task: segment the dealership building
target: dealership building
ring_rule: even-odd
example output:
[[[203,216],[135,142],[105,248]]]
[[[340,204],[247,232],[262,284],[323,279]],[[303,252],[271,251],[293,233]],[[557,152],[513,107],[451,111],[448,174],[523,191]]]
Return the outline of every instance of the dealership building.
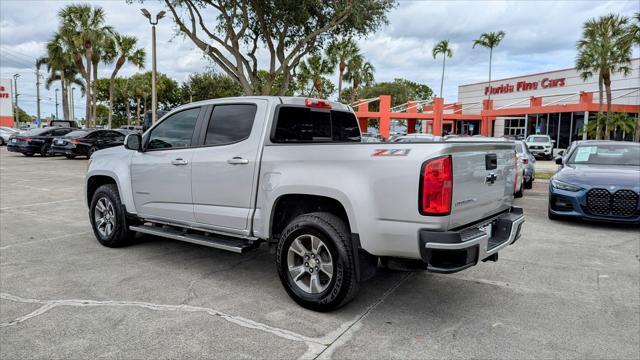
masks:
[[[360,120],[362,129],[366,129],[369,119],[379,119],[380,134],[389,137],[389,126],[391,119],[402,119],[407,121],[408,132],[414,132],[416,128],[435,135],[456,134],[495,136],[527,136],[533,134],[546,134],[556,141],[556,148],[566,148],[573,140],[588,139],[585,130],[590,115],[599,112],[598,76],[583,80],[576,68],[570,68],[492,80],[491,85],[487,82],[459,85],[458,90],[458,100],[447,104],[443,98],[436,98],[426,101],[416,101],[391,108],[391,99],[387,96],[371,99],[364,99],[355,104],[356,114]],[[621,73],[612,74],[612,111],[628,113],[637,119],[640,112],[640,58],[636,58],[631,61],[631,72],[626,76]],[[619,132],[615,138],[631,140],[633,135]],[[379,111],[369,111],[369,105],[375,101],[379,101]],[[420,122],[424,126],[414,126]],[[606,98],[604,107],[606,111]]]
[[[14,127],[13,99],[12,94],[12,84],[11,79],[0,79],[0,126]]]

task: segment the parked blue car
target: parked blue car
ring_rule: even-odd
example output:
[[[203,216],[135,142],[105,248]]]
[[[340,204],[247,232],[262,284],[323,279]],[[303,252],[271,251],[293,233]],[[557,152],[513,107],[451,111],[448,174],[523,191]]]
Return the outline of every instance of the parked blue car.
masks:
[[[549,219],[574,218],[621,223],[640,224],[640,144],[629,142],[607,141],[580,141],[570,148],[570,152],[556,159],[556,163],[562,166],[560,170],[551,178],[549,186],[549,198],[548,215]]]

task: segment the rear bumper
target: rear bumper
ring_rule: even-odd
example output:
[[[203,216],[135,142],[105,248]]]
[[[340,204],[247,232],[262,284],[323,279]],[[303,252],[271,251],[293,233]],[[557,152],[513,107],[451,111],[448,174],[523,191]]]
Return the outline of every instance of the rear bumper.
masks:
[[[460,271],[475,265],[482,260],[497,260],[497,254],[500,250],[513,243],[520,237],[521,227],[525,220],[522,208],[512,207],[510,211],[468,228],[458,231],[440,232],[425,230],[419,231],[419,243],[422,260],[426,265],[428,271],[440,273],[452,273]]]
[[[9,152],[30,153],[39,153],[41,148],[39,146],[23,144],[9,144],[11,143],[7,144],[7,149]]]
[[[58,155],[74,155],[79,156],[86,155],[80,151],[77,147],[73,146],[74,147],[68,146],[59,146],[55,145],[51,147],[51,153]]]

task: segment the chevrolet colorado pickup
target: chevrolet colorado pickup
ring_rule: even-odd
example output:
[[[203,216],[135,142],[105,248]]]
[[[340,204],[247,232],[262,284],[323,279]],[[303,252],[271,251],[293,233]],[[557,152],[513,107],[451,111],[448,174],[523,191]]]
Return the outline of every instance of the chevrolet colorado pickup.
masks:
[[[514,142],[494,142],[362,143],[356,114],[348,106],[325,100],[289,97],[237,97],[190,103],[169,113],[142,135],[134,133],[128,135],[123,146],[98,151],[93,154],[87,171],[85,185],[90,220],[97,240],[108,248],[122,246],[137,233],[149,234],[240,253],[253,249],[263,242],[273,245],[277,272],[288,295],[302,306],[318,311],[329,311],[346,303],[355,296],[359,283],[374,275],[379,262],[388,266],[393,262],[441,273],[453,273],[475,265],[480,261],[497,260],[498,252],[518,239],[524,219],[522,209],[512,206],[516,174]]]

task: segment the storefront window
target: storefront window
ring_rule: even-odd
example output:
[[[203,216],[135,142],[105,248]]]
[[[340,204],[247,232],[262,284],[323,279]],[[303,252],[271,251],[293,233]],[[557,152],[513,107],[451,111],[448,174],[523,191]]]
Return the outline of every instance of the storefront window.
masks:
[[[573,115],[573,123],[571,131],[571,142],[579,140],[582,140],[582,135],[584,123],[584,112],[574,112]]]
[[[565,113],[561,113],[560,116],[561,119],[559,129],[559,140],[557,146],[558,148],[565,149],[569,146],[570,142],[571,135],[570,133],[571,129],[572,113],[567,112]]]
[[[551,113],[547,114],[548,125],[548,129],[547,133],[551,138],[551,140],[555,141],[554,148],[557,148],[558,146],[559,122],[559,114],[557,113]]]

